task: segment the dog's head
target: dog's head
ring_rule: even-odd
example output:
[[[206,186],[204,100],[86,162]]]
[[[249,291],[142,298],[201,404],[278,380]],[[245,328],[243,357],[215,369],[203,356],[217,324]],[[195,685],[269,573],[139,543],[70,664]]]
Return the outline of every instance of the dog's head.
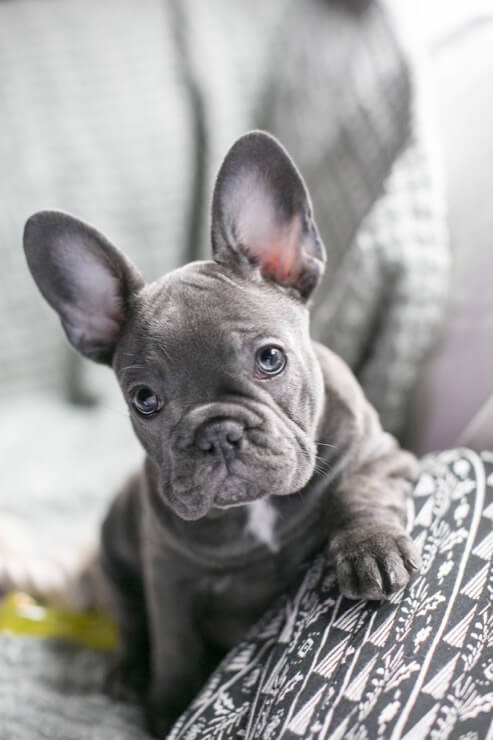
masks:
[[[212,208],[212,244],[214,261],[190,263],[147,285],[130,261],[93,228],[66,214],[47,211],[34,214],[25,225],[24,244],[29,267],[44,297],[59,314],[68,339],[79,352],[94,360],[112,365],[127,401],[134,430],[159,472],[161,493],[168,505],[183,519],[199,519],[213,508],[240,505],[270,494],[290,494],[303,488],[315,472],[316,430],[323,403],[323,387],[320,369],[310,341],[307,302],[323,271],[324,256],[304,182],[284,149],[269,135],[257,131],[241,137],[229,151],[217,177]]]

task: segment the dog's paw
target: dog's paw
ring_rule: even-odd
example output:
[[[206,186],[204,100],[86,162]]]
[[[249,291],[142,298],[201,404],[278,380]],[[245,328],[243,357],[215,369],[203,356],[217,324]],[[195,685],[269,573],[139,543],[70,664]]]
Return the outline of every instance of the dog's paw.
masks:
[[[385,526],[368,531],[352,529],[337,533],[329,547],[329,558],[334,564],[340,589],[345,597],[352,599],[383,600],[405,586],[421,567],[421,558],[413,542],[405,532]]]
[[[120,658],[113,666],[108,673],[106,677],[103,689],[106,694],[111,698],[117,701],[123,701],[135,703],[139,703],[145,694],[149,683],[149,673],[148,668],[143,661],[126,658]]]

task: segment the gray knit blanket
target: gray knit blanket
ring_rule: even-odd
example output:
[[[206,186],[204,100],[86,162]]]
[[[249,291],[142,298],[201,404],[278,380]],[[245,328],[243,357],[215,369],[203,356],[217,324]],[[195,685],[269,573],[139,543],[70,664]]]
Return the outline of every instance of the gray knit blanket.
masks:
[[[236,136],[257,125],[274,132],[292,153],[308,183],[328,256],[327,274],[314,306],[313,333],[349,361],[389,430],[401,431],[409,392],[441,324],[448,282],[448,254],[441,195],[413,68],[384,9],[378,2],[308,0],[301,5],[292,1],[164,0],[85,2],[50,0],[20,0],[0,4],[0,158],[4,175],[0,180],[0,253],[4,267],[0,280],[0,334],[6,361],[0,362],[1,510],[16,515],[32,526],[41,560],[55,549],[93,538],[114,488],[141,457],[109,373],[75,359],[66,347],[58,323],[37,296],[21,254],[20,238],[25,217],[42,207],[66,209],[99,226],[153,278],[186,260],[208,255],[208,202],[212,180],[222,156]],[[139,708],[111,702],[100,692],[108,656],[71,646],[4,635],[0,637],[0,740],[147,738]],[[96,408],[75,408],[67,400],[85,400],[94,393],[100,401]]]

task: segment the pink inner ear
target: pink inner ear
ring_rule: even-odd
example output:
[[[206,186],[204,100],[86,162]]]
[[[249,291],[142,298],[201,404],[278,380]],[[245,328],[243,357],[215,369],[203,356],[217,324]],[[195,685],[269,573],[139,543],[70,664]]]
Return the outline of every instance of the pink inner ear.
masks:
[[[289,251],[278,244],[270,246],[261,263],[261,272],[264,277],[270,277],[281,283],[289,283],[291,279],[295,279],[296,275],[293,270],[296,259],[296,255],[293,251]]]
[[[298,218],[294,218],[288,226],[275,228],[276,233],[272,235],[272,240],[263,244],[258,242],[249,248],[250,253],[258,260],[262,276],[272,279],[281,284],[288,285],[295,284],[302,275],[303,267],[303,240],[301,234],[301,226]]]
[[[303,274],[305,260],[304,243],[301,215],[296,213],[288,222],[278,204],[270,186],[260,174],[246,171],[237,176],[234,189],[228,191],[228,202],[225,210],[229,217],[230,237],[231,242],[239,243],[258,264],[262,275],[284,285],[295,285]]]
[[[113,274],[107,264],[81,250],[75,250],[65,256],[65,261],[70,267],[74,289],[74,300],[64,306],[64,313],[71,326],[76,327],[81,336],[85,337],[88,341],[100,343],[110,343],[115,341],[119,334],[124,317],[124,309],[120,293],[121,288],[119,279]]]

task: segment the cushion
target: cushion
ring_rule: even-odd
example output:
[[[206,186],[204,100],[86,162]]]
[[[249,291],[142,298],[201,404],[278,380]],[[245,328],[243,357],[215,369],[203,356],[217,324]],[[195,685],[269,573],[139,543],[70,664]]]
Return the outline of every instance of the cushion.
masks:
[[[413,583],[384,603],[348,601],[339,594],[332,571],[322,555],[315,561],[297,588],[284,598],[225,660],[170,735],[173,740],[213,737],[271,740],[296,737],[364,740],[378,738],[486,738],[493,708],[493,568],[493,454],[485,453],[482,457],[468,450],[455,450],[425,459],[414,497],[416,514],[411,534],[422,553],[423,569]]]

